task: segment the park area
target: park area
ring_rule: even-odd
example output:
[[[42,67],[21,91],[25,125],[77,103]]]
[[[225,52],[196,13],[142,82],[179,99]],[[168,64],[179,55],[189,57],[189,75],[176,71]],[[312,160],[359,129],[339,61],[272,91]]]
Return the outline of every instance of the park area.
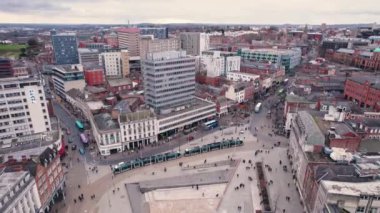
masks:
[[[21,50],[22,48],[26,48],[26,45],[16,44],[0,44],[0,57],[12,58],[14,59],[18,58],[22,51]]]

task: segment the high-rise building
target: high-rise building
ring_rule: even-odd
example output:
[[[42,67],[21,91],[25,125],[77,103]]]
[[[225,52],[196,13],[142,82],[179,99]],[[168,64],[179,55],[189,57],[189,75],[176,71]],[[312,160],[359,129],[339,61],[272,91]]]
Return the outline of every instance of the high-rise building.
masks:
[[[5,144],[10,143],[13,138],[47,131],[51,131],[51,125],[48,113],[47,104],[42,83],[40,79],[27,77],[19,77],[17,78],[4,78],[0,79],[0,143]]]
[[[141,59],[145,59],[148,53],[162,52],[167,51],[176,51],[180,50],[180,43],[179,39],[175,38],[163,39],[155,39],[151,36],[146,36],[141,38],[140,43],[140,55]]]
[[[13,76],[13,72],[11,60],[6,58],[0,58],[0,78],[4,78],[11,77]]]
[[[168,29],[165,27],[142,27],[144,28],[139,28],[141,36],[142,35],[153,35],[154,37],[155,38],[160,39],[164,39],[168,38]]]
[[[129,75],[129,51],[127,50],[109,50],[109,51],[101,53],[99,56],[99,64],[103,66],[105,73],[106,77],[125,77]]]
[[[99,59],[99,51],[98,49],[80,48],[78,50],[79,54],[79,58],[80,64],[89,63],[98,63]]]
[[[83,66],[79,64],[75,64],[77,65],[66,65],[56,66],[52,67],[52,75],[53,83],[56,94],[60,96],[61,98],[66,99],[66,92],[70,90],[71,89],[78,89],[82,91],[83,91],[86,84],[84,78]]]
[[[195,57],[187,56],[185,51],[166,51],[168,52],[150,53],[148,54],[147,59],[142,61],[142,67],[144,79],[145,100],[148,105],[158,111],[183,105],[185,105],[193,100],[195,89]]]
[[[195,32],[185,32],[180,34],[181,45],[181,49],[185,50],[186,51],[188,55],[192,55],[194,56],[201,55],[202,51],[208,50],[209,48],[209,44],[210,38],[209,40],[209,35],[205,33]]]
[[[78,64],[79,62],[78,49],[78,45],[76,35],[75,33],[61,33],[63,34],[59,34],[53,35],[51,36],[54,53],[55,59],[55,63],[59,65],[66,64]]]
[[[140,30],[137,28],[120,28],[118,29],[117,29],[119,48],[122,49],[128,49],[130,57],[131,56],[140,56],[139,50]]]

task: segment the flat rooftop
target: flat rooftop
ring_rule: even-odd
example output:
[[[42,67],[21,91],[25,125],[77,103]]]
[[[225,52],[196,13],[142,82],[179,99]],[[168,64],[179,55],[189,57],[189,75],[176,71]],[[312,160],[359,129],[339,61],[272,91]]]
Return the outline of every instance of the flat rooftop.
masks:
[[[367,82],[371,84],[373,88],[380,89],[380,76],[376,76],[372,75],[370,76],[357,76],[349,78],[349,79],[353,81],[361,84],[365,84]]]
[[[109,79],[107,80],[109,85],[112,87],[114,87],[128,85],[132,84],[132,81],[128,78],[120,78],[116,79]]]
[[[94,119],[97,126],[100,130],[106,130],[119,129],[119,125],[117,120],[112,119],[112,116],[108,113],[103,113],[95,115],[94,114]]]
[[[335,194],[351,196],[370,195],[380,195],[380,181],[367,182],[359,183],[344,182],[330,181],[321,181],[321,183],[328,193]]]
[[[142,110],[140,111],[128,113],[124,113],[120,115],[120,122],[131,122],[139,120],[142,120],[150,118],[154,118],[154,116],[155,116],[153,112],[149,110]]]
[[[192,102],[185,106],[186,107],[182,109],[177,111],[173,111],[169,113],[162,114],[162,113],[157,115],[157,119],[164,119],[164,118],[173,116],[181,114],[195,110],[199,108],[201,108],[209,106],[215,106],[215,104],[211,102],[206,101],[198,98],[194,97],[192,101]]]

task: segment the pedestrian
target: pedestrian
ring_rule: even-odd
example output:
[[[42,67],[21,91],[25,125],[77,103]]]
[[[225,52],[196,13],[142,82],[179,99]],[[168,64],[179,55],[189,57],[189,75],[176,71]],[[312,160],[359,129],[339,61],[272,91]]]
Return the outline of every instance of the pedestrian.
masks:
[[[74,200],[74,203],[76,203],[76,199],[72,199]]]
[[[117,189],[119,192],[119,187]]]
[[[78,183],[78,187],[80,190],[80,185]]]

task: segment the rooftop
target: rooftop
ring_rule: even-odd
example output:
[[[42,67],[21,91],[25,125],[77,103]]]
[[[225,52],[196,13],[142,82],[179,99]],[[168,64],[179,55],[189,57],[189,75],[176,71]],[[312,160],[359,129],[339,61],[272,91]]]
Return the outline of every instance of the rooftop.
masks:
[[[275,54],[293,54],[295,51],[300,52],[301,50],[296,48],[290,49],[279,49],[271,48],[253,49],[244,48],[243,47],[242,52],[253,52],[258,53]]]
[[[128,85],[132,84],[132,81],[128,78],[119,78],[117,79],[109,79],[107,80],[109,85],[112,87],[116,87],[121,86]]]
[[[116,30],[117,32],[128,33],[138,33],[140,32],[139,28],[128,28],[122,27],[124,28],[117,28]]]
[[[99,50],[97,49],[83,48],[78,48],[78,53],[80,54],[91,53],[95,53],[93,54],[99,53]]]
[[[365,76],[357,76],[349,78],[351,80],[361,84],[365,84],[367,82],[370,84],[372,84],[372,87],[379,89],[380,89],[380,76],[372,76],[374,75],[368,76],[369,75]]]
[[[152,111],[148,110],[142,110],[140,111],[128,113],[122,113],[120,116],[120,122],[130,122],[142,120],[152,118],[154,118],[155,114]]]
[[[167,117],[175,116],[176,115],[186,113],[190,111],[205,107],[210,106],[215,106],[215,104],[211,102],[198,98],[194,98],[190,103],[179,110],[168,113],[163,114],[163,113],[157,115],[157,119],[164,119]]]
[[[102,113],[100,114],[94,115],[94,119],[97,126],[100,130],[106,130],[119,129],[119,125],[117,121],[118,120],[113,120],[111,115],[108,113]]]
[[[296,120],[297,125],[298,123],[299,128],[303,131],[306,136],[305,140],[305,144],[312,145],[324,145],[325,143],[325,137],[321,131],[319,127],[311,115],[306,111],[299,111]]]
[[[359,147],[359,151],[363,153],[380,153],[380,140],[378,139],[363,139],[360,144]]]
[[[359,183],[344,182],[332,181],[321,181],[321,185],[331,194],[335,194],[351,196],[370,195],[375,195],[379,196],[380,194],[380,181],[367,182]]]

